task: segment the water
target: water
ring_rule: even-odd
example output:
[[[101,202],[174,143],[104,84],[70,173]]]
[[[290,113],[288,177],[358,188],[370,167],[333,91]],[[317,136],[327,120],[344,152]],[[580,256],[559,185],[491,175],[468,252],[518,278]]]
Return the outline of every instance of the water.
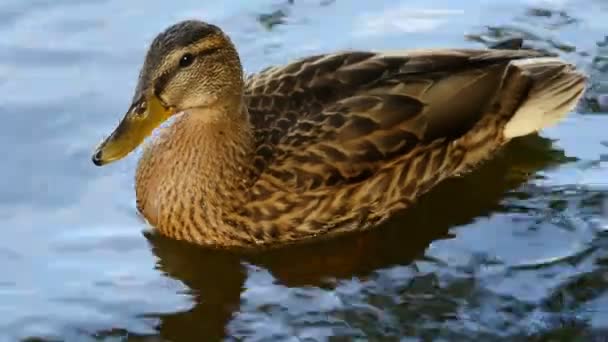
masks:
[[[199,1],[163,2],[108,0],[4,0],[0,6],[0,222],[0,340],[200,341],[221,339],[280,340],[324,340],[330,336],[376,340],[397,340],[401,337],[446,340],[491,340],[529,337],[558,339],[608,337],[608,144],[606,112],[608,87],[608,5],[602,0],[396,1]],[[251,257],[202,250],[150,234],[134,209],[133,175],[136,156],[99,170],[89,160],[93,147],[126,110],[147,44],[160,30],[178,20],[195,16],[220,25],[233,37],[248,71],[313,53],[349,48],[382,49],[425,47],[483,47],[483,42],[513,35],[525,36],[528,45],[560,53],[590,75],[590,89],[578,110],[560,125],[513,143],[495,159],[471,175],[446,182],[427,196],[414,208],[377,231]]]

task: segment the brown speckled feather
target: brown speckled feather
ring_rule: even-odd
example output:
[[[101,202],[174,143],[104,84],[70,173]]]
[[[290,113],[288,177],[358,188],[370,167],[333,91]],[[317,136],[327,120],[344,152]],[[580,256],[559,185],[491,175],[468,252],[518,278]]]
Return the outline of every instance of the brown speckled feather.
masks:
[[[294,240],[324,233],[364,228],[383,220],[396,210],[407,207],[418,196],[443,179],[464,172],[486,158],[506,141],[501,134],[502,128],[515,112],[529,91],[529,85],[510,64],[514,60],[541,57],[541,52],[526,50],[423,50],[388,54],[352,52],[310,57],[282,67],[271,68],[249,77],[246,83],[247,102],[258,145],[255,165],[260,176],[252,187],[241,218],[244,224],[259,226],[257,242]],[[554,71],[565,69],[561,63]]]
[[[524,50],[507,51],[499,50],[452,50],[440,51],[435,50],[388,54],[375,54],[367,52],[348,52],[307,58],[282,67],[271,68],[248,78],[245,89],[252,122],[256,130],[259,160],[255,163],[261,171],[266,169],[269,162],[276,160],[280,163],[318,157],[343,159],[345,153],[349,164],[364,162],[382,162],[403,151],[415,140],[431,140],[438,137],[452,137],[465,131],[478,119],[483,107],[500,83],[503,70],[510,60],[541,55],[537,52]],[[367,136],[367,141],[357,141]]]

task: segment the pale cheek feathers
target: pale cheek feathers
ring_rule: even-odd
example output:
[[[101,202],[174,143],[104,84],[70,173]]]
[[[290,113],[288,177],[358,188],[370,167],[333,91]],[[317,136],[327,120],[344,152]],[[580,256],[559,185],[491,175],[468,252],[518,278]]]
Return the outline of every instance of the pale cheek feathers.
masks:
[[[175,104],[180,108],[187,108],[204,107],[216,102],[218,98],[216,89],[208,82],[201,81],[197,82],[185,82],[172,90],[174,94],[170,94],[179,101]]]

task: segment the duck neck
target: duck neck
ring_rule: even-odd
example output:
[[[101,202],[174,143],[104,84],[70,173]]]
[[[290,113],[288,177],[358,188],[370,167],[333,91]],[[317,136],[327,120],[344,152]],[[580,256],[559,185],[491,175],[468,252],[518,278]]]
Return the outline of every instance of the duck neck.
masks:
[[[254,152],[254,139],[245,107],[228,113],[226,108],[221,109],[200,109],[184,113],[152,140],[145,149],[139,164],[136,179],[136,192],[138,209],[150,223],[162,232],[175,238],[189,240],[205,244],[209,243],[220,244],[246,239],[248,235],[245,231],[239,231],[225,222],[226,215],[237,209],[244,201],[243,196],[250,178],[248,174]]]

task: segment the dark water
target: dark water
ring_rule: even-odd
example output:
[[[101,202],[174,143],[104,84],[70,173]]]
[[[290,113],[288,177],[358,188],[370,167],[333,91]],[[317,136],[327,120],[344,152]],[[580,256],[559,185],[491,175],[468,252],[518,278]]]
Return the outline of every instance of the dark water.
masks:
[[[161,1],[85,0],[3,0],[0,6],[0,269],[0,340],[133,341],[203,341],[223,338],[259,341],[325,340],[331,336],[363,340],[494,340],[501,339],[608,340],[608,117],[602,110],[608,88],[608,5],[604,0],[398,1],[209,1]],[[555,51],[590,74],[590,90],[577,112],[557,126],[513,143],[496,158],[471,175],[447,182],[425,197],[415,208],[374,232],[255,256],[242,256],[198,249],[147,233],[134,208],[133,176],[136,157],[99,170],[90,163],[91,148],[111,130],[127,106],[147,44],[161,29],[180,19],[196,17],[219,24],[235,39],[248,72],[308,54],[349,48],[482,47],[483,42],[514,35],[526,37],[529,46]]]

